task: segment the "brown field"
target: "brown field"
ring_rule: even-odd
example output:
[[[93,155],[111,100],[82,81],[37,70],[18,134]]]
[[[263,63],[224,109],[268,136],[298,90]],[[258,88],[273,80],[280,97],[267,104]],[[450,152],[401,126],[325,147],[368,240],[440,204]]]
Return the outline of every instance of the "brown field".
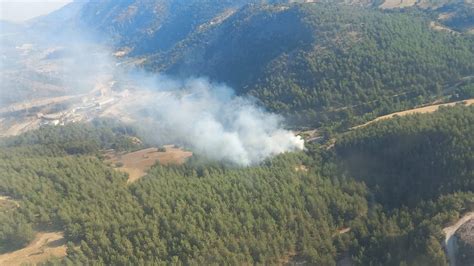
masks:
[[[118,153],[114,151],[110,151],[105,154],[106,158],[106,163],[111,163],[113,167],[117,165],[116,169],[123,172],[128,173],[129,176],[128,183],[134,182],[146,175],[146,173],[157,161],[163,165],[167,165],[172,164],[179,165],[184,163],[186,159],[192,156],[192,152],[186,151],[179,148],[176,148],[172,145],[165,145],[166,151],[160,153],[157,148],[150,148],[128,153]]]
[[[354,129],[366,126],[374,122],[386,119],[394,118],[392,117],[396,116],[404,116],[417,113],[431,113],[436,111],[441,107],[453,106],[457,104],[463,104],[467,106],[470,105],[474,104],[474,99],[467,99],[469,100],[465,100],[456,102],[442,104],[438,104],[417,108],[408,110],[394,113],[382,116],[379,117],[364,124],[350,128]]]
[[[7,253],[0,255],[0,265],[11,265],[9,266],[30,264],[35,265],[41,262],[43,262],[54,257],[59,258],[66,256],[66,241],[63,236],[63,232],[38,232],[34,240],[27,247],[13,252]]]

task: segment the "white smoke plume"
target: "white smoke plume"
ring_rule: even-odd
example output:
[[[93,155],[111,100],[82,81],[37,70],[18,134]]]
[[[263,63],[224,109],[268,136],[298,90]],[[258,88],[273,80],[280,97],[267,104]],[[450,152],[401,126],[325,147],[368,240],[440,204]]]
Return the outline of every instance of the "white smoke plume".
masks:
[[[103,82],[104,77],[117,83],[112,93],[120,93],[129,88],[129,96],[123,97],[115,111],[104,114],[121,119],[126,116],[143,128],[151,141],[158,145],[167,144],[178,144],[210,159],[228,162],[243,166],[256,164],[272,156],[286,152],[304,149],[304,141],[298,136],[283,128],[283,121],[280,116],[267,112],[248,97],[236,96],[232,89],[222,84],[211,82],[204,78],[190,78],[186,80],[178,80],[158,74],[145,73],[136,70],[132,71],[130,65],[113,57],[111,51],[98,44],[90,34],[80,33],[76,30],[69,33],[63,31],[61,35],[48,34],[36,29],[37,36],[21,34],[7,36],[12,43],[10,51],[25,53],[15,47],[22,47],[26,43],[34,43],[33,47],[39,47],[19,56],[23,65],[17,66],[18,72],[12,72],[13,64],[1,64],[0,73],[24,73],[24,66],[35,68],[29,71],[42,78],[25,84],[37,84],[43,82],[53,88],[50,80],[60,80],[52,85],[63,88],[61,94],[80,95],[92,90],[97,82]],[[35,92],[42,97],[50,96],[39,89]],[[49,70],[39,74],[36,66]],[[10,52],[3,48],[2,56],[9,56]],[[8,88],[2,85],[1,92],[7,92]],[[26,87],[25,94],[32,95]],[[19,39],[15,36],[27,36]],[[11,61],[17,60],[13,56]]]
[[[156,124],[153,128],[156,140],[162,143],[171,142],[188,144],[194,151],[211,159],[226,161],[245,166],[258,163],[271,156],[290,151],[300,150],[304,149],[304,142],[299,136],[295,136],[292,132],[282,128],[282,119],[277,115],[269,113],[258,107],[248,98],[235,96],[233,90],[224,85],[211,83],[206,78],[194,78],[183,81],[174,81],[161,77],[156,81],[154,88],[157,93],[156,97],[139,103]],[[161,91],[164,86],[167,91]]]

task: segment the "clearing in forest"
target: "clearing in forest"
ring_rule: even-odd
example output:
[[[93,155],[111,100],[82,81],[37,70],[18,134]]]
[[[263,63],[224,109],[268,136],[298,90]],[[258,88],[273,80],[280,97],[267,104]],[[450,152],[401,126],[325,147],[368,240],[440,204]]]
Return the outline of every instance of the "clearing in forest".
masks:
[[[449,103],[432,105],[413,109],[403,111],[381,116],[364,124],[350,128],[353,129],[363,127],[380,120],[393,118],[395,116],[404,116],[417,113],[431,113],[436,111],[441,107],[453,106],[457,104],[463,104],[467,106],[474,104],[474,99],[469,99],[467,100],[460,101]]]
[[[172,145],[165,145],[163,149],[154,148],[150,148],[128,153],[118,153],[114,151],[109,151],[105,154],[106,158],[106,163],[111,163],[118,170],[129,174],[128,183],[131,183],[146,175],[146,173],[157,161],[163,165],[167,165],[172,164],[179,165],[184,163],[186,159],[192,156],[192,152],[182,150],[184,149],[177,148]]]
[[[35,265],[39,263],[44,262],[52,258],[61,258],[66,256],[66,241],[63,236],[63,232],[38,232],[34,240],[26,247],[22,249],[0,255],[0,265],[8,265],[12,266],[19,265]]]
[[[19,203],[9,197],[5,196],[0,196],[0,212],[4,212],[2,211],[8,212],[8,211],[19,207]]]

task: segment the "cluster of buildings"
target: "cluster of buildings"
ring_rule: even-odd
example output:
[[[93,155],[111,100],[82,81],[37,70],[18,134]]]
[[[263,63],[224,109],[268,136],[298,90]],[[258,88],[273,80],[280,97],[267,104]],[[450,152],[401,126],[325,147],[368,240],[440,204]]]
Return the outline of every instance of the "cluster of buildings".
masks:
[[[113,104],[117,99],[113,97],[109,98],[97,100],[87,101],[81,105],[73,107],[68,110],[49,114],[45,114],[40,112],[36,114],[37,118],[40,119],[40,126],[49,125],[64,125],[68,123],[74,123],[82,121],[87,121],[94,117],[105,107]]]

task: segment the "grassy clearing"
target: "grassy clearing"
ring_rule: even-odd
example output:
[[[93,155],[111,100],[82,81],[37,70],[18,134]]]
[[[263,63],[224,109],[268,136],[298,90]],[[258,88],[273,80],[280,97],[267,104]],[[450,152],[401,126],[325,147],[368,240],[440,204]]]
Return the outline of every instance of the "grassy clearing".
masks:
[[[61,258],[66,256],[66,241],[63,236],[63,232],[38,232],[34,240],[26,247],[22,249],[0,255],[0,265],[8,265],[12,266],[19,265],[35,265],[48,260],[52,258]]]
[[[146,173],[152,166],[158,162],[163,165],[168,165],[173,164],[177,165],[182,164],[186,161],[186,159],[192,156],[192,152],[182,150],[171,145],[167,145],[162,148],[150,148],[128,153],[118,153],[114,151],[110,151],[105,154],[106,158],[106,163],[110,164],[120,171],[127,173],[129,176],[128,183],[134,182],[146,175]]]

